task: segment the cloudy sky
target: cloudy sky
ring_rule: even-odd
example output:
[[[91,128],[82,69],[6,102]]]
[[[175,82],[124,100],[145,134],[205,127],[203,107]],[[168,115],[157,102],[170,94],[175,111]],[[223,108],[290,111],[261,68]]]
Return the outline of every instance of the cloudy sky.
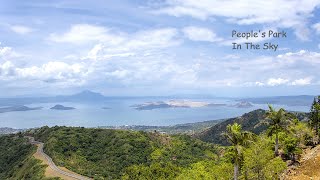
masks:
[[[184,94],[209,94],[219,96],[267,96],[278,95],[319,94],[320,84],[320,0],[271,0],[267,1],[235,0],[129,0],[108,1],[100,0],[55,1],[33,0],[24,1],[14,0],[1,0],[0,13],[0,97],[28,95],[47,95],[75,93],[87,89],[100,92],[106,95],[161,95]],[[287,32],[287,38],[263,38],[245,39],[232,37],[232,29],[240,32],[273,30]],[[247,41],[263,44],[271,42],[279,45],[277,51],[267,50],[232,50],[232,42],[243,43]]]

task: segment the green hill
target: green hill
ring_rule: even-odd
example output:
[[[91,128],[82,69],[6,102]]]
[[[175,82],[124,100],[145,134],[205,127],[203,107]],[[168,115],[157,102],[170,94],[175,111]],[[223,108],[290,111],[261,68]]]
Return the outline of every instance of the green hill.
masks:
[[[186,135],[168,135],[157,133],[123,130],[100,129],[61,127],[44,127],[35,131],[32,135],[37,139],[45,143],[45,151],[54,161],[58,165],[63,166],[73,171],[83,175],[97,179],[118,179],[122,178],[131,179],[138,179],[150,177],[153,179],[171,179],[177,176],[181,173],[182,169],[188,167],[192,164],[200,161],[211,160],[217,157],[217,151],[214,145],[203,142]]]
[[[243,130],[249,131],[258,134],[266,130],[267,126],[262,123],[260,123],[266,116],[266,110],[260,109],[259,109],[246,113],[240,117],[232,118],[228,119],[215,125],[208,129],[202,132],[196,134],[193,136],[202,140],[202,141],[223,145],[228,145],[226,138],[221,135],[226,129],[227,125],[230,124],[237,123],[241,125]],[[295,115],[299,120],[304,121],[308,118],[308,113],[298,112],[290,112]]]

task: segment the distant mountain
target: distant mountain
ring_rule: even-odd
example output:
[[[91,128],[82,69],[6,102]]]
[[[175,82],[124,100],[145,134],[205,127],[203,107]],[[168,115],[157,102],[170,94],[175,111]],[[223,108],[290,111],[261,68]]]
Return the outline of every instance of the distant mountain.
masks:
[[[99,101],[103,101],[107,99],[107,97],[106,97],[101,94],[86,90],[86,91],[71,95],[65,95],[49,97],[29,97],[21,98],[23,97],[15,98],[0,98],[0,106],[10,106],[25,105],[35,103],[46,103],[65,102],[82,102]]]
[[[312,103],[315,96],[307,95],[302,95],[298,96],[282,96],[268,97],[252,98],[248,98],[237,100],[240,101],[245,101],[250,102],[256,104],[276,104],[292,106],[310,106]]]
[[[243,130],[250,131],[256,134],[258,134],[266,130],[267,129],[266,125],[261,124],[260,122],[266,118],[266,110],[260,109],[245,113],[245,114],[239,117],[233,118],[231,118],[219,123],[208,129],[202,132],[195,134],[194,136],[206,142],[210,142],[212,143],[224,145],[228,145],[228,143],[225,138],[226,137],[223,137],[222,133],[226,131],[226,128],[228,124],[238,123],[238,124],[242,125]],[[292,112],[290,112],[297,116],[299,120],[305,121],[308,117],[308,113]]]
[[[79,93],[73,95],[67,96],[57,96],[58,99],[72,101],[95,101],[104,100],[106,97],[99,93],[93,92],[88,90],[84,90],[86,91],[83,91]]]

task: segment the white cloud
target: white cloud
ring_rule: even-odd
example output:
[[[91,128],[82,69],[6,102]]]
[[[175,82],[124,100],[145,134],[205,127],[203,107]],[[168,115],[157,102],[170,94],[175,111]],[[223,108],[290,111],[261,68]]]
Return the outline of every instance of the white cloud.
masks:
[[[21,55],[13,50],[11,47],[6,46],[0,46],[0,60],[4,60],[6,61],[14,58],[21,57]],[[1,41],[0,44],[1,45]]]
[[[216,32],[215,34],[212,30],[205,28],[193,26],[189,26],[182,29],[183,32],[186,37],[193,41],[202,41],[215,42],[220,41],[223,39],[218,37],[217,38]]]
[[[90,45],[95,44],[94,46],[85,57],[80,59],[85,59],[102,60],[109,59],[115,57],[124,57],[133,56],[137,54],[143,52],[149,52],[154,50],[158,51],[164,48],[175,46],[181,43],[181,41],[178,37],[178,31],[174,28],[163,28],[140,31],[128,34],[128,33],[121,32],[119,31],[115,33],[110,29],[100,26],[91,25],[87,24],[77,24],[72,26],[67,32],[60,34],[55,33],[50,35],[49,40],[54,42],[61,43],[70,43],[78,45]]]
[[[315,66],[319,66],[320,64],[320,60],[319,62],[320,57],[320,53],[318,52],[314,52],[305,50],[301,50],[297,52],[290,52],[283,54],[278,55],[277,57],[280,61],[281,59],[283,63],[290,64],[295,64],[299,63],[302,65],[307,65],[309,64]]]
[[[134,56],[139,53],[141,55],[146,53],[144,52],[159,51],[162,49],[170,47],[175,46],[181,43],[177,36],[178,33],[176,29],[172,28],[164,28],[160,29],[157,29],[145,31],[142,31],[125,36],[127,37],[122,37],[124,40],[115,45],[109,44],[109,41],[102,41],[94,46],[89,52],[87,56],[82,59],[105,60],[115,57],[125,57]]]
[[[278,78],[272,78],[268,79],[266,82],[262,82],[256,81],[258,82],[247,82],[243,84],[246,86],[275,86],[284,85],[301,86],[310,85],[312,80],[312,78],[310,77],[305,77],[307,78],[303,78],[297,79],[292,81],[288,79]]]
[[[119,31],[115,33],[110,29],[100,26],[85,24],[78,24],[71,26],[70,30],[62,34],[58,34],[54,33],[50,35],[48,39],[54,42],[62,43],[83,44],[91,42],[102,44],[94,47],[96,48],[92,50],[97,52],[103,49],[101,47],[107,48],[111,50],[120,52],[127,51],[134,49],[149,48],[159,48],[168,47],[178,43],[175,39],[177,35],[177,30],[173,28],[165,28],[155,29],[151,30],[139,31],[135,33],[129,34]]]
[[[312,80],[311,76],[306,78],[302,78],[298,79],[292,81],[288,79],[278,78],[271,78],[269,79],[265,82],[255,81],[257,82],[247,82],[242,85],[247,86],[273,86],[286,85],[299,86],[303,86],[310,85]]]
[[[276,78],[278,79],[272,78],[270,78],[267,82],[268,85],[270,86],[274,86],[286,84],[286,83],[290,81],[288,79]]]
[[[281,86],[298,85],[302,86],[307,85],[314,85],[317,80],[312,81],[309,77],[320,77],[319,65],[320,53],[301,50],[297,52],[291,52],[276,56],[263,56],[252,58],[241,57],[238,59],[233,59],[231,58],[227,60],[218,59],[214,60],[204,59],[199,62],[200,68],[196,70],[198,76],[199,82],[204,82],[201,84],[206,84],[210,86],[216,81],[222,82],[226,86],[230,81],[232,86]],[[271,74],[274,77],[270,77]]]
[[[315,33],[320,34],[320,23],[316,23],[312,25],[312,28],[317,32]]]
[[[309,32],[306,24],[308,18],[312,16],[314,9],[320,4],[320,0],[275,0],[252,2],[252,0],[230,0],[226,1],[216,0],[166,0],[166,4],[159,7],[159,9],[153,11],[153,13],[160,14],[166,14],[178,17],[183,16],[190,16],[198,19],[205,20],[211,17],[223,17],[227,19],[227,21],[241,25],[264,24],[277,25],[277,27],[287,28],[291,28],[295,29],[297,37],[306,41],[306,37]]]
[[[2,64],[0,64],[0,77],[4,77],[6,79],[8,78],[6,77],[13,76],[15,72],[14,71],[14,65],[9,61],[7,61]]]
[[[20,25],[12,25],[11,24],[10,29],[16,33],[23,35],[30,33],[34,31],[35,30],[31,28],[26,26]]]
[[[225,56],[222,58],[227,60],[230,59],[238,59],[241,57],[238,55],[230,54]]]
[[[129,71],[127,70],[116,70],[114,71],[106,74],[112,76],[118,79],[122,79],[127,78],[129,74],[133,74]]]
[[[100,42],[101,41],[106,41],[110,44],[118,44],[123,41],[125,39],[117,34],[111,33],[111,30],[107,28],[100,26],[85,24],[74,24],[76,25],[72,25],[69,31],[62,34],[53,33],[51,34],[50,35],[48,39],[55,42],[59,42],[61,43],[63,42],[77,44],[82,44],[94,41]]]
[[[0,47],[0,57],[3,57],[10,54],[12,52],[12,48],[10,47]]]
[[[303,78],[295,80],[291,83],[291,85],[295,85],[300,86],[312,84],[311,83],[312,78],[310,77],[306,77],[308,78]]]
[[[71,87],[74,83],[83,82],[84,78],[88,75],[89,71],[89,67],[81,63],[69,64],[62,62],[53,61],[44,64],[40,66],[18,67],[10,61],[7,61],[0,65],[0,80],[15,80],[20,81],[18,80],[33,81],[40,81],[50,83],[65,82],[69,82]]]
[[[129,52],[117,53],[113,53],[115,52],[108,53],[108,48],[101,43],[98,43],[100,44],[96,44],[88,53],[87,56],[83,57],[82,59],[100,60],[106,60],[110,59],[114,57],[126,57],[133,56],[136,54],[134,53]]]
[[[255,82],[255,85],[260,86],[264,86],[265,84],[261,82],[257,82],[259,81]]]
[[[158,35],[152,37],[152,33],[139,32],[132,35],[133,38],[128,41],[121,43],[121,47],[112,46],[103,43],[99,43],[89,52],[87,57],[83,59],[75,57],[71,54],[68,60],[69,63],[58,61],[52,61],[45,63],[36,65],[29,63],[16,63],[15,60],[6,60],[0,63],[0,81],[6,84],[13,82],[27,87],[32,82],[32,86],[43,85],[40,87],[47,87],[55,85],[58,87],[91,86],[106,84],[110,87],[135,87],[139,88],[146,87],[176,89],[185,89],[210,88],[232,86],[230,87],[279,86],[301,86],[312,85],[320,80],[315,78],[320,76],[319,65],[320,53],[307,51],[303,50],[295,52],[290,52],[276,56],[263,56],[251,58],[236,56],[231,54],[220,58],[200,53],[192,57],[184,56],[173,53],[165,53],[161,51],[161,47],[167,47],[169,41],[175,44],[175,39],[169,38],[163,41],[151,40],[150,44],[143,44],[144,38],[149,39],[157,39]],[[2,54],[13,51],[10,47],[2,48]],[[86,60],[91,59],[95,61]]]

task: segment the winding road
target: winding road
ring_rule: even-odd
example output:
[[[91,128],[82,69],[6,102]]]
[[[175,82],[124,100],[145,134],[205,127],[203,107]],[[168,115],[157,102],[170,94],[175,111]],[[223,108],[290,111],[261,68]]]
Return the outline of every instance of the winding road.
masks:
[[[47,163],[52,170],[57,174],[58,174],[62,175],[60,176],[61,178],[68,177],[68,179],[85,180],[91,180],[90,178],[74,173],[70,171],[71,172],[66,171],[61,169],[57,166],[55,164],[52,160],[52,158],[47,155],[43,150],[44,143],[37,141],[35,141],[34,137],[26,136],[26,138],[28,138],[30,143],[34,145],[37,145],[37,153],[43,157],[47,162]]]

